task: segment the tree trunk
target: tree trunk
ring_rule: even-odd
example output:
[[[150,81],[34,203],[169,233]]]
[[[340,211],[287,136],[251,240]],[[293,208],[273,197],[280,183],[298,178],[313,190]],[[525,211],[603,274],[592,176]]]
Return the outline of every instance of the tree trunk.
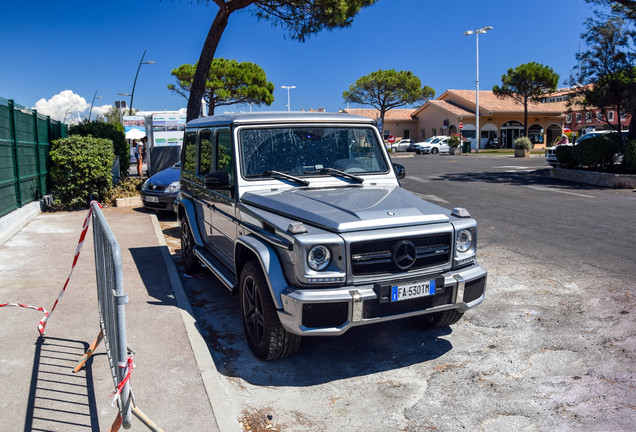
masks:
[[[527,137],[528,135],[528,97],[524,97],[524,136]]]
[[[199,117],[201,109],[202,98],[205,90],[205,85],[215,53],[224,30],[226,28],[231,11],[226,7],[220,7],[218,12],[212,24],[204,44],[193,80],[187,107],[187,113],[186,122]]]
[[[635,105],[632,109],[630,123],[628,135],[628,141],[636,140],[636,107]]]

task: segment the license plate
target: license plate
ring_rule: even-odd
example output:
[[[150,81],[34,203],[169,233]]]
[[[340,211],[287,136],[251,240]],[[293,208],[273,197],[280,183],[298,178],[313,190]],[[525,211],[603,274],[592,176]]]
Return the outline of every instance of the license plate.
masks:
[[[433,295],[435,294],[436,283],[435,279],[430,281],[411,283],[400,285],[391,286],[391,302],[399,301]]]
[[[144,200],[151,203],[157,203],[159,202],[159,198],[158,197],[150,196],[146,196],[145,195]]]

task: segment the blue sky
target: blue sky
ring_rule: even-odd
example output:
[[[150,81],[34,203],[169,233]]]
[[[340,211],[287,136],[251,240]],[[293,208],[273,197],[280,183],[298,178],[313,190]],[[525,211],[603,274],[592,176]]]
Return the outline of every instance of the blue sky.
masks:
[[[508,68],[532,61],[550,65],[560,76],[561,88],[575,63],[575,52],[585,47],[580,40],[586,18],[592,16],[591,7],[583,0],[545,0],[523,1],[497,0],[379,0],[376,5],[363,9],[350,28],[315,34],[305,43],[293,41],[268,21],[259,21],[246,11],[233,14],[215,56],[258,63],[276,87],[273,105],[252,108],[256,110],[286,110],[287,92],[281,86],[294,85],[291,95],[291,110],[324,108],[333,111],[346,107],[341,94],[361,76],[380,69],[410,70],[439,95],[448,89],[475,89],[475,36],[463,36],[464,31],[490,25],[494,29],[479,38],[480,89],[486,90],[498,83]],[[143,52],[147,50],[145,59],[157,62],[142,66],[134,94],[134,108],[145,110],[176,110],[187,105],[186,99],[169,91],[166,86],[175,81],[169,72],[180,65],[197,61],[217,8],[211,1],[209,6],[191,0],[113,0],[106,2],[68,0],[55,2],[38,0],[28,2],[3,0],[0,10],[0,50],[3,65],[0,69],[0,96],[28,107],[36,107],[58,119],[67,109],[74,118],[88,115],[88,108],[95,93],[103,98],[95,101],[94,114],[122,97],[117,92],[131,93],[136,70]],[[230,110],[249,110],[244,105]]]

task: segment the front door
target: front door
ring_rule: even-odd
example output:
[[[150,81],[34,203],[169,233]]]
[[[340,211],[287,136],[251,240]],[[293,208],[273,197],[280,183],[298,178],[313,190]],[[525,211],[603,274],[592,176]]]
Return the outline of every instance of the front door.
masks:
[[[523,126],[520,122],[514,121],[509,121],[504,124],[501,128],[501,140],[504,144],[504,148],[513,148],[515,140],[523,135]]]
[[[237,227],[235,215],[236,209],[235,179],[234,175],[233,156],[229,129],[215,129],[209,137],[210,147],[210,166],[209,173],[216,172],[225,172],[229,174],[231,188],[227,188],[227,185],[206,189],[205,194],[206,207],[204,213],[206,232],[206,242],[217,258],[223,261],[228,267],[232,268],[234,246],[237,236]]]

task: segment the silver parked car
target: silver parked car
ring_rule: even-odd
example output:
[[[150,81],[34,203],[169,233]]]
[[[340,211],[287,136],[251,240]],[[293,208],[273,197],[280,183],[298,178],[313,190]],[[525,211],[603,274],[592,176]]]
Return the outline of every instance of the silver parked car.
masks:
[[[206,117],[190,121],[186,126],[182,156],[181,187],[176,204],[180,224],[183,261],[186,272],[197,271],[201,264],[211,270],[230,291],[238,294],[246,342],[257,357],[268,360],[295,354],[303,336],[338,336],[353,327],[408,317],[423,327],[443,327],[457,322],[467,310],[481,303],[485,297],[487,272],[477,264],[477,225],[465,209],[448,210],[419,198],[401,187],[398,178],[405,176],[404,167],[392,164],[377,128],[370,119],[341,113],[246,113]]]

